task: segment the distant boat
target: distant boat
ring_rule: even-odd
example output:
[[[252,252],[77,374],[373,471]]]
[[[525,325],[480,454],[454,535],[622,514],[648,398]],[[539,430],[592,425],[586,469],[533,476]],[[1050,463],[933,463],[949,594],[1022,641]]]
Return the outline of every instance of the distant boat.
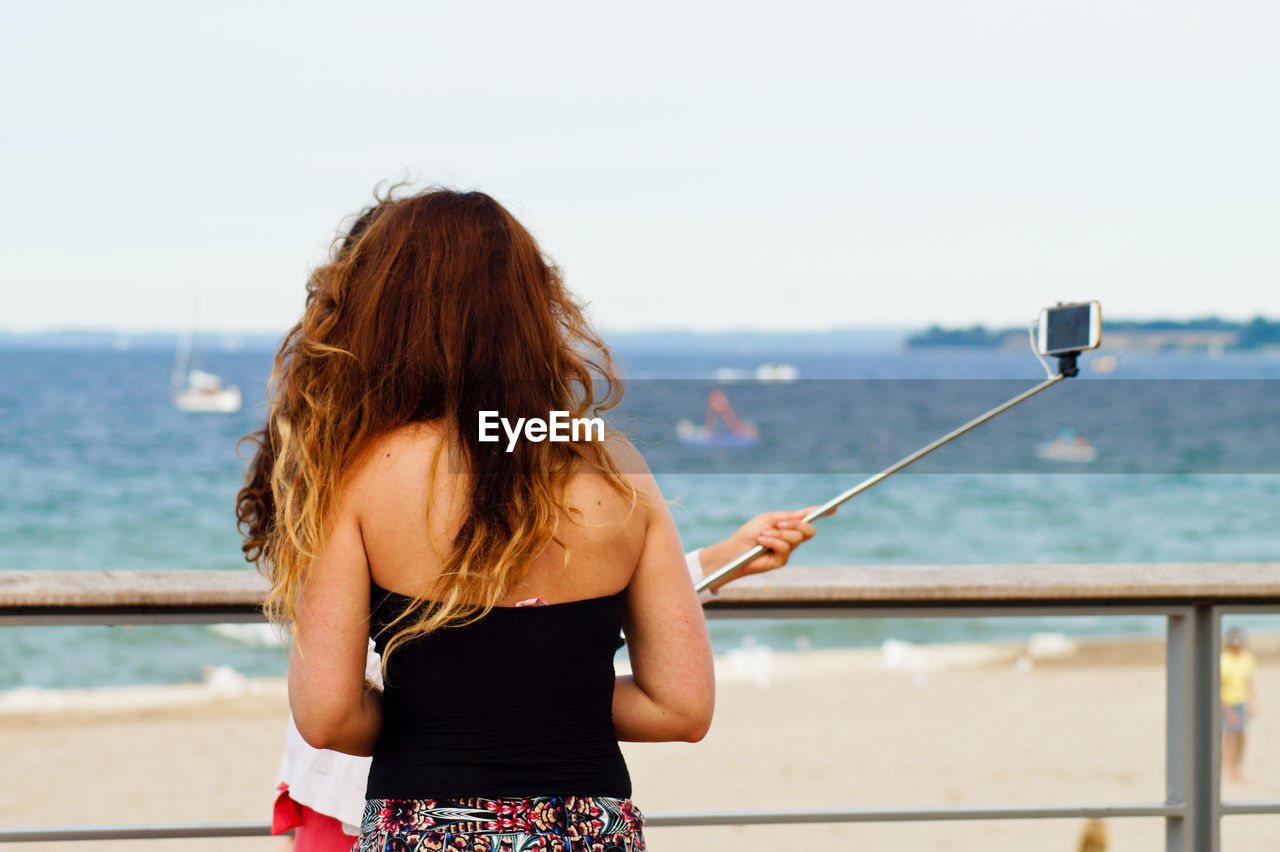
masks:
[[[1047,461],[1073,463],[1087,463],[1092,462],[1096,459],[1097,451],[1084,437],[1077,434],[1072,430],[1066,429],[1060,432],[1052,441],[1036,445],[1035,452],[1040,459]]]
[[[716,382],[735,382],[747,380],[750,374],[745,370],[734,368],[723,367],[715,369],[713,376]]]
[[[790,364],[778,363],[767,363],[759,366],[755,372],[755,377],[758,381],[767,382],[795,382],[799,377],[799,370]]]
[[[706,416],[701,426],[687,419],[680,420],[676,426],[676,438],[682,444],[693,446],[738,448],[752,446],[758,441],[759,433],[754,425],[741,420],[733,410],[724,392],[718,389],[709,394]],[[721,422],[727,429],[722,431],[718,427]]]
[[[241,390],[236,386],[223,386],[221,379],[216,375],[191,366],[194,360],[194,331],[182,335],[176,352],[171,379],[172,402],[179,410],[196,413],[234,413],[240,410],[242,403]]]

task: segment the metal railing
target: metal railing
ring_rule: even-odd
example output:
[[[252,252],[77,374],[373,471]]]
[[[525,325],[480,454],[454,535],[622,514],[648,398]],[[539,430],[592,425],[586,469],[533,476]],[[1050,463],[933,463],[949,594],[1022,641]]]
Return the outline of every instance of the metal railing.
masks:
[[[1163,563],[1110,565],[864,566],[833,568],[797,568],[739,581],[706,607],[710,618],[956,617],[1074,615],[1160,615],[1167,620],[1165,802],[972,807],[663,813],[646,816],[646,827],[934,821],[1161,817],[1165,822],[1166,851],[1218,852],[1223,815],[1280,814],[1280,801],[1224,802],[1220,798],[1218,670],[1221,618],[1226,613],[1280,613],[1280,563]],[[100,572],[0,572],[0,624],[157,624],[261,621],[259,607],[265,587],[260,577],[248,571],[176,572]],[[266,822],[225,824],[0,828],[0,842],[242,837],[268,835]]]

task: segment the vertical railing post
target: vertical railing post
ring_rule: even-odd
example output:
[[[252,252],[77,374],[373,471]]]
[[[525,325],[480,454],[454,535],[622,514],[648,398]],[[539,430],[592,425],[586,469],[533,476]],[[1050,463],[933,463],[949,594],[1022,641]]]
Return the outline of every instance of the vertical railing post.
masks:
[[[1216,608],[1205,604],[1198,604],[1168,616],[1166,659],[1166,800],[1184,805],[1183,816],[1166,818],[1166,852],[1220,852],[1219,722],[1218,639],[1220,616]]]

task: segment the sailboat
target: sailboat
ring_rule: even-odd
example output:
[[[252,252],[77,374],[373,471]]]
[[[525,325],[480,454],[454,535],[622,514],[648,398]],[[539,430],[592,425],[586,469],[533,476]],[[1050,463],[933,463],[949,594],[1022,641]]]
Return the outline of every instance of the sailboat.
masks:
[[[755,378],[762,382],[795,382],[799,377],[799,370],[792,365],[784,363],[766,363],[759,365],[755,371]]]
[[[698,425],[687,419],[680,420],[676,426],[676,437],[681,444],[710,447],[750,447],[758,441],[759,433],[753,424],[742,421],[736,414],[729,403],[727,396],[722,390],[716,389],[709,394],[707,411],[703,425]],[[728,431],[719,431],[717,421],[724,423]]]
[[[194,367],[194,331],[190,331],[181,336],[176,353],[171,378],[173,404],[181,411],[201,413],[233,413],[239,411],[242,405],[242,394],[237,386],[223,386],[221,379],[216,375]]]
[[[1082,436],[1070,429],[1062,429],[1052,441],[1035,445],[1035,454],[1043,460],[1057,462],[1088,463],[1094,461],[1097,456],[1097,450]]]

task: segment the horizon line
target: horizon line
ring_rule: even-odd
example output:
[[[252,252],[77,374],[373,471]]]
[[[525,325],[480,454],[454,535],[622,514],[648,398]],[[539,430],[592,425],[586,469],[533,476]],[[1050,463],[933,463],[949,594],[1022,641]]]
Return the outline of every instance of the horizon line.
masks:
[[[782,328],[751,326],[731,326],[716,328],[665,326],[625,328],[596,327],[602,336],[631,335],[683,334],[705,336],[743,334],[753,334],[773,337],[800,334],[833,334],[853,332],[906,333],[921,331],[936,327],[946,330],[966,330],[978,327],[992,331],[1016,329],[1013,325],[994,323],[964,323],[953,325],[941,325],[933,320],[916,324],[877,324]],[[105,327],[46,327],[35,329],[8,328],[0,326],[0,336],[54,336],[58,335],[136,337],[179,336],[194,332],[178,328],[128,329]],[[1143,323],[1170,322],[1182,324],[1210,321],[1247,324],[1257,319],[1277,323],[1260,313],[1240,320],[1211,314],[1183,319],[1156,316],[1148,318],[1112,317],[1107,320],[1112,323]],[[252,337],[280,337],[289,330],[211,328],[194,331],[197,336]]]

